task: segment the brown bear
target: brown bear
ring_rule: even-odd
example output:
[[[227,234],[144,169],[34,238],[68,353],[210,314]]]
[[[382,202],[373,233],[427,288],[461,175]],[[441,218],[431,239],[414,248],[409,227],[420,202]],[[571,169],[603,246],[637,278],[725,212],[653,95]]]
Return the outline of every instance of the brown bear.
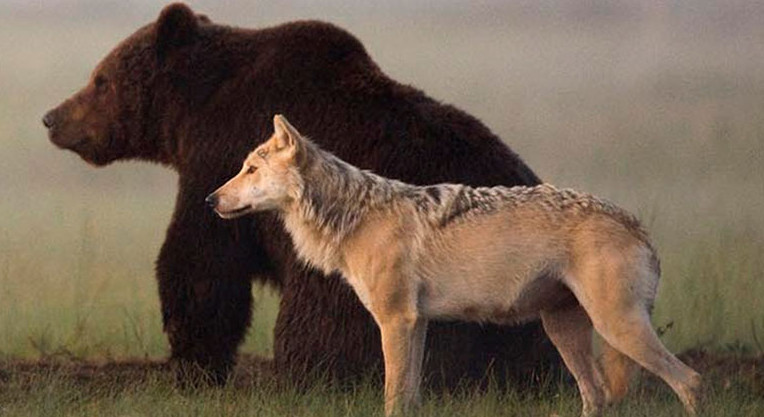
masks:
[[[253,279],[279,287],[282,297],[275,330],[275,370],[293,382],[318,375],[340,381],[382,370],[379,331],[350,288],[336,276],[324,276],[296,260],[288,238],[274,215],[255,215],[233,222],[222,221],[204,205],[204,197],[238,170],[245,154],[270,135],[272,116],[282,112],[321,146],[353,164],[386,176],[417,184],[456,182],[477,185],[537,184],[539,179],[522,160],[476,119],[451,106],[441,104],[416,89],[391,80],[375,64],[357,38],[330,24],[314,21],[295,22],[264,29],[244,29],[215,24],[179,3],[164,7],[157,21],[141,28],[118,45],[94,70],[87,85],[42,118],[54,145],[73,151],[96,167],[127,159],[157,162],[176,170],[180,180],[174,214],[156,265],[164,327],[171,346],[171,359],[183,380],[189,369],[203,370],[217,383],[226,381],[251,318]],[[457,323],[432,324],[428,337],[426,373],[429,383],[452,385],[461,379],[528,382],[543,369],[559,367],[559,358],[537,322],[513,327]]]

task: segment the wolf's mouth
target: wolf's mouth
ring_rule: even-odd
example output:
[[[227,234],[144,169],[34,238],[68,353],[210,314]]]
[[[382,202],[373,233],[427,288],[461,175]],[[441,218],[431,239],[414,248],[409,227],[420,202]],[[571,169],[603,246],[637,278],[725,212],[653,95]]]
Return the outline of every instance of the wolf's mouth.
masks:
[[[237,209],[234,210],[228,213],[233,214],[241,213],[250,209],[251,209],[251,205],[247,205],[247,206]]]
[[[229,218],[236,217],[236,216],[244,214],[252,209],[252,205],[248,205],[237,209],[225,212],[218,211],[219,215],[224,218]]]

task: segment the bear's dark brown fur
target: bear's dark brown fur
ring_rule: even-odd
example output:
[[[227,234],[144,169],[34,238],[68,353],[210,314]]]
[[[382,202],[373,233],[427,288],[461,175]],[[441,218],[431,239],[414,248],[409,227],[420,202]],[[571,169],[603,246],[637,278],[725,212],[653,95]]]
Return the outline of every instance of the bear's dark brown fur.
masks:
[[[538,184],[537,176],[478,120],[451,106],[440,104],[416,89],[396,83],[381,72],[355,37],[330,24],[312,21],[290,23],[266,29],[250,30],[214,24],[179,3],[164,8],[156,22],[143,27],[120,44],[96,67],[88,85],[45,116],[51,140],[60,147],[73,150],[90,163],[103,166],[115,160],[136,159],[163,163],[179,172],[179,187],[175,211],[156,265],[164,326],[169,338],[173,363],[198,365],[219,382],[225,381],[250,321],[252,278],[278,286],[283,294],[275,331],[275,364],[277,371],[297,381],[310,374],[342,379],[382,368],[378,329],[349,287],[336,277],[325,277],[297,262],[288,238],[272,215],[259,215],[232,222],[221,221],[204,203],[204,197],[236,172],[246,153],[270,135],[273,114],[283,113],[321,146],[353,164],[392,178],[419,184],[458,182],[476,185]],[[559,358],[537,322],[518,327],[448,323],[433,324],[428,335],[427,362],[430,383],[453,385],[459,378],[527,381],[542,368],[559,365]],[[498,371],[488,378],[488,367]]]

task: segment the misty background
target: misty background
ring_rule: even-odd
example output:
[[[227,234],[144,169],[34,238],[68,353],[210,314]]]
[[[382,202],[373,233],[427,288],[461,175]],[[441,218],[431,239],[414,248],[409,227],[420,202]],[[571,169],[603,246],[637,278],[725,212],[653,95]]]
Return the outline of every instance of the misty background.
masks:
[[[651,0],[387,1],[187,1],[196,12],[207,14],[214,22],[250,28],[266,27],[297,19],[321,19],[337,24],[359,37],[382,70],[398,81],[418,87],[437,100],[455,105],[480,119],[520,155],[545,181],[602,195],[637,214],[651,230],[662,257],[664,274],[653,320],[671,349],[698,347],[761,350],[764,339],[764,258],[764,34],[764,2],[736,0],[655,1]],[[161,327],[153,264],[173,209],[177,175],[166,168],[139,162],[117,163],[102,169],[91,168],[72,153],[55,149],[40,121],[44,112],[84,86],[97,62],[121,40],[156,17],[166,3],[149,1],[40,1],[0,0],[0,239],[0,355],[28,357],[63,355],[108,357],[165,355],[167,349]],[[245,349],[270,355],[271,328],[278,304],[276,292],[257,288],[255,319]]]

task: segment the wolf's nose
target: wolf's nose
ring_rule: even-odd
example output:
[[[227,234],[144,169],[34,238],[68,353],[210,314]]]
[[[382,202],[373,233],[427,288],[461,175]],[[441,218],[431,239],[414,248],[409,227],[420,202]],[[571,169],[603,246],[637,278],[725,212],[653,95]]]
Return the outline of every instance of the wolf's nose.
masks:
[[[216,207],[218,202],[218,197],[214,194],[216,193],[212,193],[205,198],[206,203],[209,207],[214,208]]]
[[[43,116],[42,121],[43,125],[47,128],[49,128],[53,127],[55,121],[53,113],[53,111],[49,111]]]

